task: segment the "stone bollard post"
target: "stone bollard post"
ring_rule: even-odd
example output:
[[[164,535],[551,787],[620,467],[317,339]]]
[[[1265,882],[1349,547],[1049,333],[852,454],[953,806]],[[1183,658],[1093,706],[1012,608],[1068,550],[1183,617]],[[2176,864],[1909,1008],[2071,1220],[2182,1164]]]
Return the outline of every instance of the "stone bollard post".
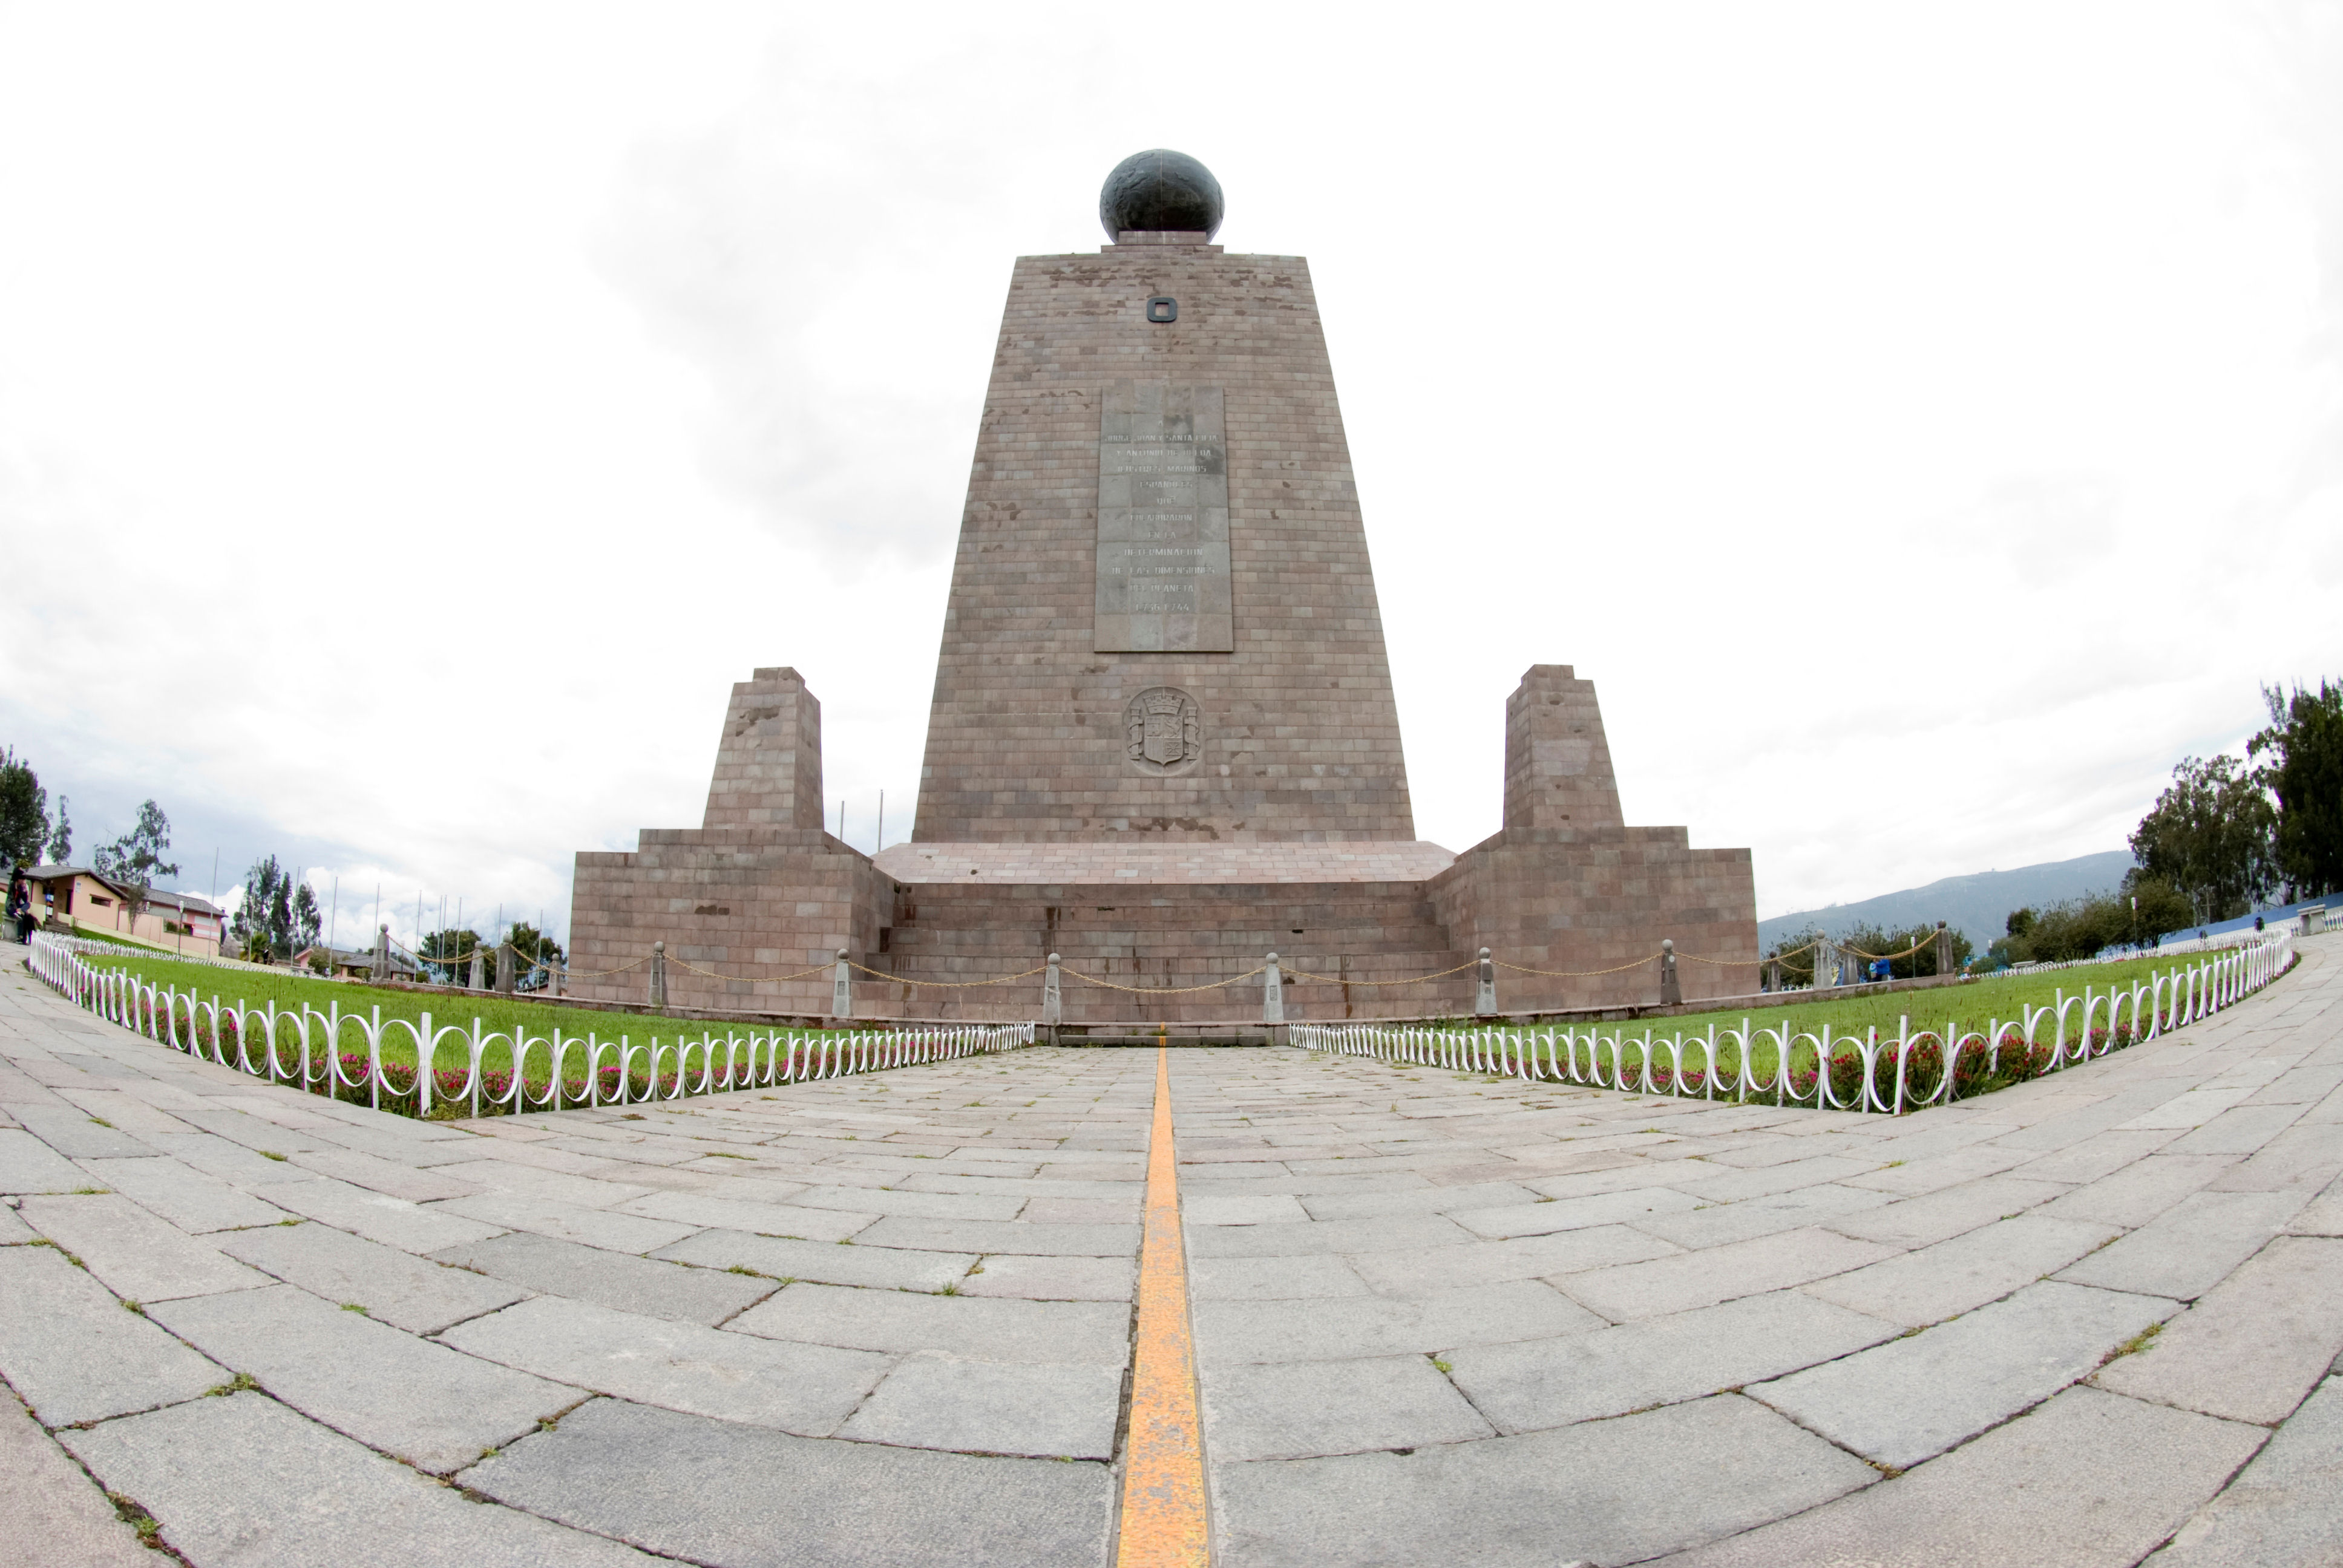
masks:
[[[1482,1017],[1493,1016],[1497,1011],[1494,966],[1490,948],[1483,947],[1479,950],[1476,970],[1475,1015]]]
[[[1953,974],[1955,968],[1955,955],[1953,937],[1946,922],[1939,920],[1935,937],[1936,973],[1940,976]]]
[[[468,989],[478,990],[486,989],[485,965],[484,950],[476,944],[471,955],[468,981]]]
[[[1782,966],[1779,958],[1769,958],[1765,960],[1762,972],[1761,988],[1767,992],[1778,992],[1782,988]]]
[[[1672,939],[1664,939],[1661,958],[1661,1004],[1665,1005],[1678,1004],[1683,1001],[1676,959]]]
[[[548,989],[551,996],[559,997],[565,995],[566,970],[566,960],[548,964]]]
[[[377,984],[391,978],[389,960],[389,940],[387,924],[380,927],[374,958],[372,980]]]
[[[1263,1021],[1266,1025],[1282,1026],[1285,1021],[1282,989],[1282,978],[1278,956],[1273,950],[1267,955],[1264,980]]]
[[[499,943],[497,953],[496,989],[500,993],[510,995],[517,990],[517,951],[508,940]]]
[[[1819,990],[1835,987],[1839,980],[1839,960],[1837,950],[1829,940],[1817,937],[1812,951],[1813,968],[1812,988]]]
[[[1062,1000],[1059,953],[1052,952],[1048,955],[1043,995],[1041,1021],[1044,1027],[1054,1030],[1061,1021]]]
[[[830,1016],[839,1019],[850,1019],[853,1015],[851,976],[847,949],[837,949]]]
[[[665,945],[662,940],[655,941],[649,968],[649,1005],[653,1008],[664,1008],[667,1004],[667,983]]]

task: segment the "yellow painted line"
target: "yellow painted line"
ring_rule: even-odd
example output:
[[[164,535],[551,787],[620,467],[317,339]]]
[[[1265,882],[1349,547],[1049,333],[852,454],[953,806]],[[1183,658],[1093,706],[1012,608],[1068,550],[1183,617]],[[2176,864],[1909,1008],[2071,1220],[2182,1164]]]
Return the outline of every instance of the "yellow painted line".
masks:
[[[1210,1558],[1201,1424],[1178,1196],[1167,1050],[1160,1044],[1145,1202],[1145,1224],[1139,1275],[1132,1386],[1116,1568],[1204,1568]]]

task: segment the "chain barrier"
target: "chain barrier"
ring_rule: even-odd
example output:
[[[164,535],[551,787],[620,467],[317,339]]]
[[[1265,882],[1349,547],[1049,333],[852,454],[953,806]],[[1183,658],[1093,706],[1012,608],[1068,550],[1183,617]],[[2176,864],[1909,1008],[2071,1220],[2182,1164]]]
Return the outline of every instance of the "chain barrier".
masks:
[[[849,967],[874,979],[889,983],[900,984],[934,989],[974,989],[1003,984],[1044,973],[1048,966],[1044,965],[1020,973],[980,981],[944,982],[920,980],[879,971],[848,960]]]
[[[666,961],[670,965],[709,978],[723,980],[739,980],[754,983],[785,983],[823,973],[830,969],[831,964],[824,963],[794,974],[779,977],[728,977],[715,971],[702,969],[671,953],[666,955]]]
[[[1222,980],[1192,987],[1158,987],[1127,986],[1085,975],[1080,971],[1061,965],[1061,972],[1090,984],[1129,993],[1160,995],[1186,994],[1220,989],[1265,973],[1268,966],[1264,964],[1244,973]]]
[[[1471,960],[1450,970],[1432,974],[1396,980],[1363,980],[1342,977],[1330,977],[1295,970],[1286,970],[1282,972],[1291,979],[1349,986],[1387,986],[1416,984],[1453,975],[1474,968],[1478,960]]]
[[[1623,972],[1654,961],[1664,955],[1658,952],[1649,955],[1610,969],[1589,971],[1551,971],[1513,965],[1492,959],[1493,966],[1515,972],[1535,975],[1546,978],[1592,978]]]

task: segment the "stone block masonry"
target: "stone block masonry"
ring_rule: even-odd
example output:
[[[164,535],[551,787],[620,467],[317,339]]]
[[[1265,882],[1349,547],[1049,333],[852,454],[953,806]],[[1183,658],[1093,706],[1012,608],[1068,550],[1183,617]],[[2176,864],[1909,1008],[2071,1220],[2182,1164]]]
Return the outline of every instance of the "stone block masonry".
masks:
[[[1301,257],[1226,255],[1212,245],[1134,243],[1084,255],[1021,257],[1015,266],[980,430],[939,658],[914,840],[1412,840],[1415,837],[1382,626],[1351,462],[1308,266]],[[1177,322],[1148,321],[1147,300],[1176,297]]]
[[[1346,438],[1308,264],[1297,256],[1232,255],[1186,232],[1124,235],[1097,254],[1027,256],[1015,263],[981,417],[942,633],[912,839],[871,859],[824,832],[819,704],[793,669],[759,669],[731,695],[700,829],[644,830],[636,851],[578,856],[572,917],[571,990],[589,1000],[643,1001],[651,944],[666,942],[668,998],[679,1007],[825,1015],[836,953],[890,978],[856,980],[858,1017],[1021,1019],[1039,1016],[1041,980],[970,990],[928,989],[1022,974],[1063,955],[1065,1023],[1258,1020],[1260,981],[1170,995],[1102,987],[1192,988],[1245,974],[1279,952],[1289,1020],[1464,1014],[1475,1007],[1470,971],[1409,987],[1370,984],[1459,969],[1493,949],[1503,1007],[1541,1010],[1656,1000],[1660,941],[1675,939],[1686,1000],[1756,989],[1754,881],[1746,850],[1693,849],[1684,829],[1626,825],[1593,685],[1562,665],[1534,667],[1508,704],[1503,828],[1461,856],[1416,838],[1378,602]]]

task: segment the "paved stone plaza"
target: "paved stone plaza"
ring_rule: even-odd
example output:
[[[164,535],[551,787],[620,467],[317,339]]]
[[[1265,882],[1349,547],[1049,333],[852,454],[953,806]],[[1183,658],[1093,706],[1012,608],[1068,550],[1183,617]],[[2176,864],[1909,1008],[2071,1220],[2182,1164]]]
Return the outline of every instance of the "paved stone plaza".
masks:
[[[2130,1564],[2158,1547],[2163,1566],[2334,1562],[2343,1522],[2343,937],[2318,937],[2297,973],[2202,1026],[2015,1090],[1896,1121],[1569,1091],[1268,1048],[1168,1053],[1216,1558],[1222,1564]],[[75,1011],[9,964],[0,1006],[0,1372],[35,1420],[0,1420],[0,1559],[17,1565],[151,1563],[100,1486],[133,1503],[192,1563],[1101,1564],[1111,1559],[1155,1050],[1046,1049],[650,1109],[427,1125],[308,1098],[182,1057]]]

